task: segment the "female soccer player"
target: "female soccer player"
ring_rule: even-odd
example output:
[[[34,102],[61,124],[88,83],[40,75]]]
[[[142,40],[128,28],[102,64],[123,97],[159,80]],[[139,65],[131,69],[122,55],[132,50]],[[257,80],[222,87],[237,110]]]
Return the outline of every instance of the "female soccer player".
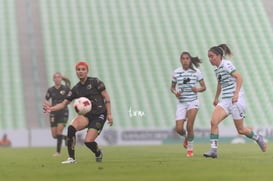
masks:
[[[193,128],[195,119],[198,111],[199,105],[199,101],[197,93],[202,92],[206,90],[206,85],[200,70],[195,67],[199,67],[201,60],[197,57],[192,57],[189,52],[183,52],[180,57],[180,61],[182,66],[178,68],[174,71],[172,76],[171,91],[178,99],[177,103],[176,118],[176,129],[177,133],[184,137],[184,147],[187,148],[187,156],[189,157],[193,156],[193,150],[194,132]],[[187,135],[184,126],[184,122],[187,121],[186,129],[187,131]],[[199,89],[197,86],[198,82],[200,85]]]
[[[81,61],[75,65],[77,77],[79,78],[79,82],[74,86],[64,101],[54,106],[47,105],[47,104],[43,107],[45,112],[50,112],[62,109],[67,105],[74,99],[81,97],[86,97],[91,101],[92,105],[92,110],[85,115],[78,115],[73,119],[71,124],[68,128],[68,138],[67,142],[69,158],[65,161],[62,162],[63,164],[76,163],[75,156],[76,132],[84,129],[88,127],[87,133],[85,139],[85,144],[95,155],[97,162],[101,162],[103,157],[102,152],[99,148],[95,140],[102,130],[106,119],[111,127],[113,123],[111,112],[110,98],[103,82],[95,77],[88,77],[88,63]]]
[[[246,136],[251,139],[255,140],[263,152],[267,151],[266,150],[266,146],[263,139],[262,135],[258,135],[253,132],[249,127],[244,127],[244,121],[246,104],[244,98],[244,92],[242,86],[242,77],[233,64],[230,60],[225,59],[226,56],[231,57],[232,53],[228,46],[226,44],[222,44],[217,46],[211,47],[208,51],[208,57],[211,64],[216,67],[215,71],[217,80],[218,80],[217,86],[216,93],[213,103],[215,107],[212,114],[211,123],[211,131],[210,138],[211,148],[209,152],[203,153],[205,157],[217,158],[217,151],[219,134],[219,130],[218,126],[228,115],[232,115],[233,120],[238,133]],[[219,101],[220,93],[222,99]]]
[[[50,124],[52,137],[57,140],[56,153],[52,156],[59,156],[61,151],[62,142],[63,138],[65,141],[67,136],[63,135],[63,130],[67,122],[69,114],[68,108],[65,105],[65,108],[61,110],[53,112],[51,112],[49,117],[50,119]],[[67,95],[70,90],[70,80],[63,76],[58,72],[57,72],[53,74],[53,76],[54,86],[50,87],[47,91],[45,98],[46,103],[48,104],[55,105],[63,101]],[[62,84],[62,81],[64,81],[65,85]],[[51,99],[51,103],[49,102]]]

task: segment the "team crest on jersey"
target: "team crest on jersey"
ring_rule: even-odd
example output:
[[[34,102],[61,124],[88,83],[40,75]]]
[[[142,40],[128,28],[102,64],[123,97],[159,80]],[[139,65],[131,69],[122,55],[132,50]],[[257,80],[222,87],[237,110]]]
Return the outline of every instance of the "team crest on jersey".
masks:
[[[87,86],[88,91],[89,90],[92,89],[92,85],[90,84],[88,85]]]
[[[65,91],[63,90],[61,90],[60,93],[61,95],[65,95]]]
[[[185,84],[189,83],[191,79],[188,77],[189,78],[184,78],[183,80],[183,84]]]

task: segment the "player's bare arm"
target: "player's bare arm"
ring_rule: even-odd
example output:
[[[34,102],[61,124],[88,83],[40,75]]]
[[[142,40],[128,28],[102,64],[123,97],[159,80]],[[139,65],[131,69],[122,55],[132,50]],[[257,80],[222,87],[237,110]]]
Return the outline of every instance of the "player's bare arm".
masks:
[[[235,89],[234,95],[232,99],[232,101],[233,103],[238,101],[238,97],[240,89],[241,89],[242,83],[243,82],[242,77],[238,71],[234,71],[232,74],[232,75],[236,80],[236,91]]]
[[[110,97],[107,91],[105,90],[101,92],[102,96],[104,97],[105,103],[107,113],[107,117],[108,123],[111,127],[113,124],[113,120],[111,112],[111,104]]]
[[[62,75],[62,79],[65,83],[65,86],[70,87],[71,85],[71,84],[70,80],[66,77]]]
[[[213,103],[214,107],[215,106],[217,105],[219,101],[219,97],[221,92],[221,86],[219,82],[218,81],[217,86],[215,97]]]
[[[202,80],[199,82],[200,86],[201,87],[196,88],[198,87],[192,87],[192,91],[196,93],[199,92],[204,92],[206,89],[205,81],[203,80]]]
[[[65,107],[71,102],[65,99],[64,101],[60,103],[53,106],[47,105],[49,104],[44,104],[43,107],[45,113],[49,113],[51,112],[60,110],[65,108]]]
[[[182,93],[180,91],[176,91],[176,82],[172,82],[171,84],[171,88],[170,89],[173,94],[178,98],[180,97]]]

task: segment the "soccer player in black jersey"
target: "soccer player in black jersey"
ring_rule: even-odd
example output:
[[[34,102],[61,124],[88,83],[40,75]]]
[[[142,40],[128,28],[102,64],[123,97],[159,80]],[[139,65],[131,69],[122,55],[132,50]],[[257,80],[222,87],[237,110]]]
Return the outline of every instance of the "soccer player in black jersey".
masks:
[[[113,123],[111,112],[110,98],[108,93],[103,82],[95,77],[88,77],[88,63],[80,61],[75,66],[76,70],[76,74],[80,81],[74,86],[67,96],[63,102],[56,105],[52,106],[45,104],[43,108],[45,112],[50,112],[62,109],[73,100],[80,97],[85,97],[89,99],[92,104],[92,110],[85,115],[77,115],[73,120],[71,124],[68,128],[68,142],[67,142],[69,158],[61,163],[65,164],[74,163],[76,162],[75,158],[76,132],[84,129],[88,127],[87,133],[85,139],[85,144],[94,154],[96,158],[96,162],[102,162],[102,151],[98,147],[98,145],[95,140],[102,130],[106,119],[111,127]]]
[[[57,139],[56,154],[55,152],[53,156],[59,156],[61,151],[62,142],[63,138],[65,141],[67,136],[63,135],[63,130],[66,124],[68,119],[69,113],[67,106],[65,106],[65,108],[58,111],[51,112],[49,117],[50,119],[50,123],[52,138]],[[45,97],[45,102],[50,105],[55,105],[63,101],[66,97],[70,90],[70,80],[63,76],[58,72],[57,72],[53,74],[53,76],[54,86],[50,87],[47,91]],[[64,81],[65,85],[62,84],[62,81]]]

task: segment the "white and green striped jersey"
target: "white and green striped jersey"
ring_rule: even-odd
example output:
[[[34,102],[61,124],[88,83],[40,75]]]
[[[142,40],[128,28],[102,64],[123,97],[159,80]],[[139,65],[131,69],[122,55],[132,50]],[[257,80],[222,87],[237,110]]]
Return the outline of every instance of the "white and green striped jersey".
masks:
[[[185,70],[181,67],[179,68],[177,68],[173,73],[172,78],[172,82],[176,83],[176,88],[177,90],[182,92],[182,94],[179,98],[179,102],[190,102],[194,100],[198,99],[197,93],[196,93],[192,91],[192,87],[196,87],[198,82],[199,82],[204,79],[203,78],[201,71],[198,69],[193,70],[191,69]]]
[[[236,87],[236,79],[231,75],[236,69],[234,65],[233,65],[231,61],[223,59],[220,65],[215,70],[216,77],[221,86],[221,94],[222,99],[232,98],[234,94]],[[241,88],[240,93],[242,90]]]

